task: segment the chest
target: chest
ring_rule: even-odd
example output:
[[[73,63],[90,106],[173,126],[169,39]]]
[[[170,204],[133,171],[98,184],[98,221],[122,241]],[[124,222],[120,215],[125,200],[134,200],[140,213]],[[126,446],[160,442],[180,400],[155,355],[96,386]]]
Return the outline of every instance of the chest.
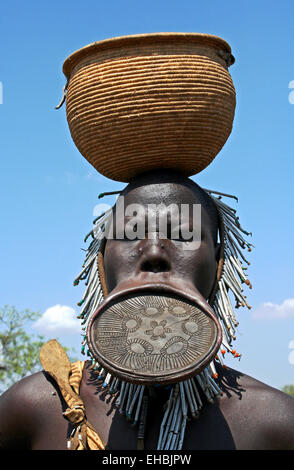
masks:
[[[87,393],[83,393],[83,401],[84,401],[88,419],[99,435],[109,450],[137,450],[139,425],[133,426],[120,411],[115,399],[104,393],[100,393],[92,394],[87,388]],[[203,408],[198,419],[187,423],[183,447],[183,450],[218,449],[236,449],[234,439],[227,423],[217,404],[215,405],[208,405]],[[162,422],[164,414],[164,402],[149,401],[145,430],[144,445],[144,450],[156,450]]]
[[[183,446],[183,450],[226,450],[248,448],[253,448],[257,441],[254,428],[247,423],[246,426],[240,426],[240,417],[249,414],[242,412],[243,400],[238,400],[239,413],[236,413],[236,403],[234,407],[234,399],[229,399],[229,406],[223,406],[223,402],[211,405],[207,403],[201,411],[198,419],[187,423]],[[119,410],[117,403],[117,398],[98,388],[88,380],[83,380],[80,389],[80,395],[84,403],[87,418],[93,427],[109,450],[137,450],[138,440],[138,426],[133,426]],[[38,416],[44,417],[34,427],[37,431],[33,449],[48,449],[67,450],[67,440],[71,427],[62,414],[67,406],[56,396],[46,403],[46,407]],[[149,402],[147,414],[144,443],[144,450],[156,450],[162,421],[164,414],[164,402],[155,400]],[[249,426],[250,432],[245,431]]]

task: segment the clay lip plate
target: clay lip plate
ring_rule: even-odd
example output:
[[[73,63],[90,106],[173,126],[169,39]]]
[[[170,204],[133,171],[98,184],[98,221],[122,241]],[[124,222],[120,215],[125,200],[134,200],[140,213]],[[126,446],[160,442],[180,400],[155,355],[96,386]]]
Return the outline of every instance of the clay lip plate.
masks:
[[[166,384],[187,379],[200,372],[213,360],[221,344],[221,328],[210,306],[190,294],[185,293],[170,286],[156,289],[154,285],[145,285],[119,291],[108,297],[98,309],[90,320],[87,330],[88,345],[91,352],[100,365],[113,375],[131,383],[149,385],[157,383]]]

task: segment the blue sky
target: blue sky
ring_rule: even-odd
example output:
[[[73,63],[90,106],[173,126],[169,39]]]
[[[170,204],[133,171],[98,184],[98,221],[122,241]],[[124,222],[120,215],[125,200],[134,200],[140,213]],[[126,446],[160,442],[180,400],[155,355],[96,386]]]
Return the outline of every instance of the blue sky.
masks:
[[[0,80],[3,90],[3,102],[0,106],[1,202],[1,272],[0,295],[1,305],[9,304],[21,309],[29,308],[46,314],[44,320],[46,338],[56,335],[65,343],[79,349],[79,333],[71,334],[82,288],[73,286],[72,282],[83,262],[83,238],[91,226],[98,193],[118,189],[125,186],[98,175],[79,153],[71,139],[65,116],[65,106],[58,111],[54,109],[60,100],[65,79],[62,73],[62,63],[71,52],[92,42],[120,35],[154,32],[201,32],[222,36],[231,46],[236,62],[230,69],[237,93],[237,105],[233,131],[228,141],[213,163],[193,180],[204,187],[232,193],[239,197],[238,210],[243,225],[253,232],[254,251],[250,254],[251,264],[249,274],[253,287],[247,294],[252,310],[237,311],[240,323],[236,349],[242,353],[242,360],[227,363],[277,388],[294,382],[294,320],[293,192],[293,151],[294,107],[290,92],[294,89],[293,26],[294,6],[292,1],[211,2],[160,0],[59,1],[43,2],[28,0],[7,2],[1,7]],[[64,319],[63,329],[49,332],[47,319],[55,317]]]

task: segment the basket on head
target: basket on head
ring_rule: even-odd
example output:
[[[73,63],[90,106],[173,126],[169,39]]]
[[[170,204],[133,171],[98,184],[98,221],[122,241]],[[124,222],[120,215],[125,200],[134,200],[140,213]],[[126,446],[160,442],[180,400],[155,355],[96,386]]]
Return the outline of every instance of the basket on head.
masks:
[[[68,80],[66,100],[67,119],[73,140],[81,153],[102,175],[117,181],[128,182],[139,173],[160,168],[178,169],[188,177],[201,171],[209,165],[222,148],[231,133],[234,116],[236,99],[234,86],[227,68],[234,62],[230,46],[222,39],[211,35],[192,33],[157,33],[113,38],[93,43],[73,53],[64,62],[63,71]]]

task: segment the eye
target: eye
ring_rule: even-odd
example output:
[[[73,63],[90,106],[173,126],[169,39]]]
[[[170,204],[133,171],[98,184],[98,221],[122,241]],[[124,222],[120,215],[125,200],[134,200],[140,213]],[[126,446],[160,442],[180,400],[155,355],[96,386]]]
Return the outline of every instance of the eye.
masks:
[[[175,229],[171,235],[170,239],[174,241],[185,242],[192,242],[193,240],[193,235],[190,234],[190,230],[187,234],[187,227],[180,226]]]
[[[188,242],[192,242],[193,240],[193,235],[191,235],[188,239],[187,236],[182,233],[182,229],[180,232],[180,234],[179,241]]]

